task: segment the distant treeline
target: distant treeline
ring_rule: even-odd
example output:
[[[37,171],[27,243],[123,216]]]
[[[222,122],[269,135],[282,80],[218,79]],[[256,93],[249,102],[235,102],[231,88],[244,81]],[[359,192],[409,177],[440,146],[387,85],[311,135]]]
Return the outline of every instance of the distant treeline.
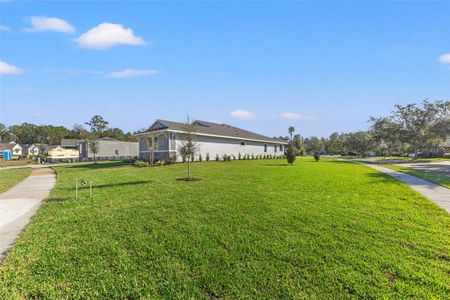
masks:
[[[63,126],[43,125],[37,125],[29,123],[25,123],[18,125],[13,125],[8,127],[0,123],[0,136],[2,141],[14,141],[20,144],[29,144],[38,143],[54,145],[59,145],[62,138],[85,139],[97,139],[103,137],[109,137],[123,141],[137,141],[130,131],[126,133],[120,128],[108,128],[109,123],[100,116],[96,114],[89,122],[85,122],[88,128],[87,130],[83,125],[75,124],[71,130]]]
[[[369,153],[374,153],[378,155],[404,155],[413,154],[424,157],[435,156],[441,156],[445,153],[443,147],[450,136],[450,101],[438,101],[432,102],[425,100],[420,104],[396,105],[390,115],[377,118],[371,117],[369,121],[370,125],[369,130],[346,133],[335,132],[328,137],[310,137],[304,138],[298,134],[291,137],[280,137],[280,138],[293,141],[300,154],[320,152],[335,155],[359,155],[363,156]],[[296,130],[291,126],[290,133]]]

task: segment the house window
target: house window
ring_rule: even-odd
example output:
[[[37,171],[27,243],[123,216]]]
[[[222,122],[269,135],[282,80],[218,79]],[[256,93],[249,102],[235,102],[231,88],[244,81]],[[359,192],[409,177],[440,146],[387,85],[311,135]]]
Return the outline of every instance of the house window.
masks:
[[[267,144],[264,144],[264,152],[267,152]]]
[[[277,145],[274,145],[274,152],[277,153]]]
[[[241,142],[240,145],[242,146],[246,146],[246,143],[245,142]]]
[[[283,151],[283,145],[279,145],[280,152],[281,151]]]

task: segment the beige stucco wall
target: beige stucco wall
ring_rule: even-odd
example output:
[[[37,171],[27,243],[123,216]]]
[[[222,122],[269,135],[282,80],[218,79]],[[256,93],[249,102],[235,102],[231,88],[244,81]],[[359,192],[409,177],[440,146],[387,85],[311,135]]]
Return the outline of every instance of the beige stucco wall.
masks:
[[[49,158],[54,159],[78,159],[79,157],[79,151],[75,149],[53,148],[55,149],[48,150],[47,155]]]

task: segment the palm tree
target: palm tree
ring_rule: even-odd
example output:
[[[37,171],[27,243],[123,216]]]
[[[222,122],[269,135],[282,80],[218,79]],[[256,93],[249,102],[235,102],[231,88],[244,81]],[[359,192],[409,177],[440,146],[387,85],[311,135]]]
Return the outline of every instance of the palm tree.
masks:
[[[293,126],[289,126],[288,129],[288,131],[290,135],[290,139],[292,140],[293,133],[295,132],[295,128]]]

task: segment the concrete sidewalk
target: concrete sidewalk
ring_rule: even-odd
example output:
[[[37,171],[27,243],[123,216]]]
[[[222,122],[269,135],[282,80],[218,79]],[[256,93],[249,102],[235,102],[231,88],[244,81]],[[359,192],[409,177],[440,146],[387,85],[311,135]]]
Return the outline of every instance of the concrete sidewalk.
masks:
[[[418,192],[430,200],[435,203],[443,209],[450,213],[450,189],[441,186],[419,178],[400,172],[378,165],[362,163],[363,164],[388,175],[404,183],[414,190]]]
[[[0,195],[0,258],[3,257],[21,232],[29,222],[31,218],[36,212],[40,206],[43,200],[47,198],[56,181],[56,176],[53,170],[49,168],[41,168],[37,169],[33,169],[31,175],[8,191]]]

